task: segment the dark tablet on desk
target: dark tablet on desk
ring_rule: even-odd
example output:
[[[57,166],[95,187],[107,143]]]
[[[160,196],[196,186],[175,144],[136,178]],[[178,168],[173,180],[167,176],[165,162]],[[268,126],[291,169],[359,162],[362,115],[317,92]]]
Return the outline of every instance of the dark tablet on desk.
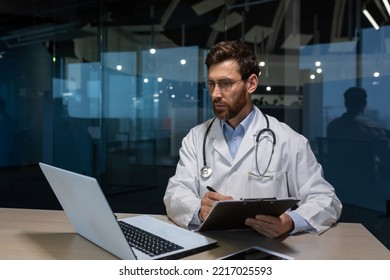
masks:
[[[257,246],[253,246],[245,249],[220,258],[222,260],[292,260],[295,259],[291,257],[272,250],[271,250]]]
[[[279,216],[300,201],[294,198],[277,199],[271,198],[273,199],[255,199],[229,200],[219,201],[215,203],[209,215],[197,231],[219,230],[238,229],[245,229],[250,227],[245,225],[245,220],[248,218],[253,218],[259,214]]]

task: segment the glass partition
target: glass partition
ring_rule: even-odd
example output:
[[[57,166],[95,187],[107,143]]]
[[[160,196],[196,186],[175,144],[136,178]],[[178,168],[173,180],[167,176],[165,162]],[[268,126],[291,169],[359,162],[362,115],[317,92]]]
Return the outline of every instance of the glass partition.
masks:
[[[334,184],[344,203],[384,213],[387,211],[386,202],[390,198],[389,178],[387,178],[387,154],[374,155],[374,178],[367,185],[355,185],[356,180],[348,177],[341,187],[330,170],[327,149],[321,138],[328,138],[327,125],[345,112],[343,95],[348,87],[357,86],[364,88],[367,93],[367,106],[362,114],[381,125],[387,134],[390,128],[389,97],[389,17],[382,5],[382,12],[374,12],[375,1],[324,1],[293,0],[293,1],[26,1],[26,14],[21,15],[10,3],[0,8],[0,97],[2,98],[1,109],[0,164],[6,186],[15,186],[15,192],[20,192],[25,180],[31,180],[31,174],[40,174],[37,164],[40,161],[98,178],[105,193],[109,196],[132,191],[133,198],[141,197],[144,190],[153,201],[161,201],[168,178],[174,174],[182,139],[192,127],[213,116],[209,97],[200,83],[207,74],[204,62],[208,50],[215,43],[226,38],[244,40],[255,51],[261,64],[260,85],[253,96],[254,104],[306,136],[324,168],[325,176]],[[4,198],[1,205],[26,205],[17,195],[12,196],[13,187],[1,190],[15,200]],[[381,19],[379,30],[376,30],[361,12],[365,8]],[[38,186],[46,184],[41,176],[36,184]],[[137,211],[143,207],[124,209]],[[361,158],[361,162],[372,162]]]

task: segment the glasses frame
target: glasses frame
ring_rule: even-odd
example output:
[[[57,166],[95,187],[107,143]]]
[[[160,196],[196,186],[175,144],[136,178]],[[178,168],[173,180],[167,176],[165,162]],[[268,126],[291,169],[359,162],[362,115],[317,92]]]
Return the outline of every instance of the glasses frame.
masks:
[[[210,93],[212,93],[215,89],[215,88],[217,84],[221,92],[229,92],[232,88],[235,83],[245,80],[242,78],[240,79],[235,81],[227,77],[219,79],[215,82],[216,81],[211,80],[207,77],[203,79],[203,84],[202,82],[204,89],[205,89]],[[228,84],[222,84],[222,82],[227,82],[228,80]],[[209,83],[212,82],[212,84]],[[211,87],[212,85],[212,89]]]

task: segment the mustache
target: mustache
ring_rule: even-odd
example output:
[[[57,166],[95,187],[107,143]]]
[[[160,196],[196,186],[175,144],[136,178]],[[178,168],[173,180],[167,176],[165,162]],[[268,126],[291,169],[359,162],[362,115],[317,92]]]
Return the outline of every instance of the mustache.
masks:
[[[221,101],[223,100],[219,98],[218,99],[214,99],[212,100],[212,104],[224,104],[226,103]]]

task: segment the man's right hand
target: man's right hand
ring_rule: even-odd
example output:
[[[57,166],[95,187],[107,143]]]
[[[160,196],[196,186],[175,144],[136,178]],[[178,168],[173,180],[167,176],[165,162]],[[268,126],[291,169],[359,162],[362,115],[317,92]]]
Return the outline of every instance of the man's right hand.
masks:
[[[204,196],[201,201],[201,206],[198,216],[199,214],[199,220],[203,222],[209,214],[213,206],[213,205],[216,201],[225,200],[233,200],[233,196],[225,196],[219,193],[215,192],[206,192]]]

